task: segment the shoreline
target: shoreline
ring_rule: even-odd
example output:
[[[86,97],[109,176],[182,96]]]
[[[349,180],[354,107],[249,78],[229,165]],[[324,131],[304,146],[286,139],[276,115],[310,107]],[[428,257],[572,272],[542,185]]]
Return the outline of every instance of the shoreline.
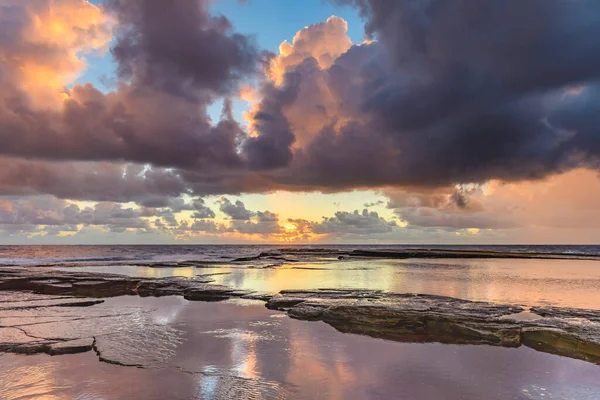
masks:
[[[209,276],[193,279],[171,278],[139,278],[122,275],[19,268],[0,268],[0,294],[6,294],[0,303],[0,311],[49,307],[92,307],[104,298],[133,295],[143,297],[180,296],[190,301],[219,301],[236,298],[264,301],[267,308],[282,311],[292,318],[311,321],[322,321],[342,332],[354,333],[401,342],[435,342],[453,344],[483,344],[506,347],[518,347],[522,345],[541,351],[600,364],[600,311],[561,307],[532,307],[529,311],[518,305],[509,305],[472,301],[443,296],[393,293],[375,290],[320,289],[314,290],[284,290],[275,294],[233,289],[225,286],[212,284]],[[0,351],[31,354],[39,353],[62,354],[93,350],[96,336],[73,339],[61,338],[25,340],[20,343],[9,341],[16,333],[13,326],[1,326],[0,331]],[[521,313],[533,314],[534,319],[521,319]],[[14,300],[10,299],[10,293],[21,294]]]
[[[480,250],[444,249],[413,249],[389,250],[383,249],[379,250],[359,249],[344,250],[325,248],[281,248],[271,251],[260,252],[254,255],[221,259],[197,259],[189,258],[181,260],[168,260],[120,259],[116,260],[108,258],[90,259],[61,260],[30,263],[32,264],[14,263],[1,263],[0,268],[7,267],[28,267],[33,268],[95,266],[116,266],[121,265],[157,268],[200,267],[226,265],[243,265],[249,262],[257,261],[272,262],[274,266],[287,263],[326,261],[377,260],[462,259],[472,260],[501,259],[575,260],[600,261],[600,255],[595,253],[528,252]]]

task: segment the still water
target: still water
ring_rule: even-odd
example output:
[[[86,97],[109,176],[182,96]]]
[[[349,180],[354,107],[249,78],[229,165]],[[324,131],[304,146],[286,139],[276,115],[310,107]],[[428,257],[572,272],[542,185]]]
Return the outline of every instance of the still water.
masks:
[[[356,288],[391,291],[401,293],[417,293],[449,296],[470,300],[517,304],[529,306],[542,305],[596,309],[600,309],[600,261],[581,260],[519,259],[467,260],[462,259],[410,260],[384,260],[316,261],[308,263],[291,263],[269,268],[252,265],[209,265],[202,267],[157,268],[121,265],[73,267],[63,269],[96,272],[106,272],[147,277],[180,276],[190,278],[199,275],[207,275],[217,283],[237,288],[273,293],[285,289]]]
[[[267,310],[261,302],[232,300],[221,303],[189,302],[180,297],[140,298],[131,296],[107,299],[105,303],[89,307],[36,312],[25,310],[23,315],[0,315],[0,324],[25,323],[28,334],[46,338],[58,334],[69,337],[95,337],[97,350],[109,361],[120,364],[138,364],[139,368],[100,362],[96,352],[61,356],[0,354],[0,399],[86,400],[133,399],[437,399],[600,399],[600,366],[524,348],[401,343],[342,333],[324,323],[294,320],[277,311]],[[230,287],[273,293],[286,289],[355,288],[443,295],[465,299],[524,305],[549,305],[600,310],[600,261],[582,260],[504,259],[478,260],[443,259],[425,260],[338,259],[329,255],[299,257],[293,262],[255,261],[233,262],[234,258],[256,255],[273,247],[233,246],[83,246],[45,247],[27,246],[19,247],[0,247],[0,263],[36,268],[43,265],[59,269],[150,277],[180,276],[191,279],[207,279]],[[599,246],[519,247],[510,246],[500,251],[560,252],[564,254],[600,254]],[[196,267],[168,267],[162,261],[196,260]]]
[[[155,337],[156,343],[145,343],[143,335],[139,335],[140,368],[126,367],[99,362],[94,352],[75,355],[47,356],[0,355],[0,399],[8,399],[229,399],[377,399],[598,399],[600,392],[600,367],[593,364],[538,352],[527,348],[508,349],[495,347],[400,343],[341,333],[321,322],[295,321],[278,312],[267,310],[261,302],[233,300],[222,303],[189,302],[179,297],[155,298],[121,297],[96,306],[108,310],[115,308],[145,312],[152,318],[145,318],[143,323],[165,326],[178,331],[180,339],[166,357],[158,361],[152,357],[144,358],[143,347],[161,346],[162,337]],[[119,362],[119,351],[111,354]],[[137,346],[135,340],[127,346]]]

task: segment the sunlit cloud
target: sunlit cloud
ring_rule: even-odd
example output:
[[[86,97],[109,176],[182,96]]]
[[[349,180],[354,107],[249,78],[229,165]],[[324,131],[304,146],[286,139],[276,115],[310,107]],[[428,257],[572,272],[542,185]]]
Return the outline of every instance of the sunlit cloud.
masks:
[[[279,55],[272,59],[266,75],[278,85],[283,84],[283,76],[287,71],[301,63],[308,58],[314,58],[321,69],[329,68],[338,57],[349,49],[353,45],[347,34],[348,27],[346,21],[336,16],[331,16],[326,21],[309,26],[297,32],[291,43],[284,41],[279,45]]]
[[[568,237],[565,232],[581,232],[574,240],[588,241],[599,220],[598,140],[599,58],[586,56],[586,49],[595,48],[597,17],[578,3],[564,9],[559,1],[540,16],[543,28],[531,35],[529,24],[516,21],[512,30],[499,29],[498,38],[473,35],[469,24],[449,23],[448,18],[468,22],[476,9],[482,24],[501,27],[518,10],[495,3],[481,9],[465,7],[461,2],[438,2],[449,11],[431,17],[440,19],[423,25],[419,18],[424,2],[403,10],[396,1],[382,1],[390,7],[372,8],[373,1],[351,1],[366,19],[366,40],[353,45],[345,19],[335,16],[299,29],[290,41],[283,40],[274,53],[261,51],[251,36],[239,34],[226,16],[212,16],[209,1],[180,2],[171,7],[158,0],[133,0],[97,6],[85,0],[0,1],[0,57],[2,100],[0,104],[0,196],[0,230],[5,237],[70,240],[97,234],[152,237],[156,240],[234,242],[421,241],[449,237],[470,240],[518,239]],[[103,92],[90,84],[73,84],[87,68],[87,56],[110,50],[115,57],[116,90]],[[215,122],[206,109],[223,102],[223,118]],[[572,38],[555,41],[557,28],[573,32]],[[241,115],[246,124],[234,118],[242,101],[248,109]],[[590,24],[573,24],[580,15],[590,16]],[[569,51],[574,38],[580,51]],[[498,58],[497,54],[516,54],[510,59]],[[474,38],[467,47],[461,37]],[[261,197],[254,205],[247,199]]]
[[[17,59],[13,58],[13,51],[9,49],[0,50],[0,58],[11,61],[13,79],[23,91],[27,93],[33,106],[39,108],[60,106],[69,95],[67,87],[77,79],[87,66],[85,55],[96,51],[105,52],[112,38],[111,28],[114,21],[102,9],[84,0],[46,0],[26,3],[23,9],[27,23],[19,32],[14,33],[18,36],[13,38],[20,51]],[[0,6],[9,6],[2,0]]]

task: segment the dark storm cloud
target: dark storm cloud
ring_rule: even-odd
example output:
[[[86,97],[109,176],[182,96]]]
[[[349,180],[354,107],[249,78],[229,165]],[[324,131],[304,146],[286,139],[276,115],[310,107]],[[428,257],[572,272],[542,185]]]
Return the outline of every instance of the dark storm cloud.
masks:
[[[223,16],[213,16],[209,14],[207,0],[178,0],[167,2],[160,0],[108,0],[108,9],[115,13],[118,19],[117,42],[112,51],[118,63],[121,76],[143,86],[151,86],[163,91],[194,96],[193,88],[209,89],[219,93],[230,93],[232,83],[256,68],[257,52],[249,37],[234,33],[230,22]]]
[[[261,103],[260,110],[254,113],[255,129],[261,134],[256,137],[248,137],[244,145],[244,153],[249,167],[253,169],[270,169],[285,166],[289,164],[293,156],[290,148],[295,139],[291,126],[283,113],[284,107],[291,105],[296,99],[298,88],[299,74],[295,72],[285,75],[286,84],[281,90],[268,83],[263,90],[264,97]]]
[[[216,99],[236,94],[240,79],[255,74],[260,56],[250,38],[235,33],[226,17],[209,15],[205,1],[184,1],[166,2],[158,0],[110,0],[104,8],[116,19],[116,40],[112,50],[118,64],[120,79],[114,92],[102,93],[90,84],[74,85],[65,101],[54,99],[54,104],[45,98],[43,106],[34,103],[22,72],[37,65],[57,74],[74,73],[76,69],[64,71],[64,60],[72,60],[72,43],[60,47],[52,43],[33,42],[28,32],[35,23],[36,12],[43,13],[54,6],[46,0],[7,7],[11,13],[2,13],[3,33],[0,37],[0,90],[3,94],[0,104],[0,154],[56,160],[80,160],[127,161],[172,167],[186,167],[200,170],[237,168],[242,163],[236,149],[245,134],[231,116],[229,101],[225,101],[223,118],[214,126],[205,109]],[[78,27],[66,26],[81,36],[76,42],[95,39],[89,31],[78,32]],[[74,7],[81,6],[77,0],[68,0]]]
[[[435,0],[431,1],[357,0],[340,2],[357,5],[368,20],[367,30],[378,40],[370,45],[354,46],[330,67],[320,73],[306,70],[306,64],[295,68],[294,85],[300,88],[322,82],[338,101],[339,110],[314,108],[314,113],[303,115],[306,121],[330,113],[330,124],[317,133],[306,147],[296,152],[289,168],[275,172],[277,183],[311,185],[326,189],[384,185],[441,186],[465,182],[481,182],[495,178],[506,180],[534,179],[566,171],[578,166],[597,167],[600,154],[600,133],[597,126],[600,68],[600,2],[584,0],[484,1],[476,0],[458,1]],[[288,116],[296,109],[307,109],[306,104],[324,105],[325,96],[316,90],[312,96],[298,97],[287,106]],[[273,100],[267,91],[265,105]]]
[[[367,31],[377,41],[352,47],[336,59],[331,55],[323,67],[317,41],[327,41],[326,34],[311,35],[309,26],[293,62],[282,63],[283,85],[260,79],[260,100],[253,113],[252,132],[245,132],[232,117],[231,100],[242,80],[254,76],[264,59],[251,38],[237,34],[226,17],[209,15],[209,1],[109,0],[104,8],[116,21],[113,51],[120,72],[113,92],[103,93],[90,84],[73,86],[66,101],[42,107],[37,106],[22,74],[29,62],[63,73],[61,61],[70,58],[69,48],[30,40],[25,28],[35,25],[34,13],[51,7],[48,0],[1,5],[0,22],[0,137],[0,194],[51,194],[63,198],[102,201],[133,201],[151,208],[171,207],[169,197],[289,190],[335,191],[377,186],[445,187],[460,183],[539,178],[579,167],[600,168],[600,2],[589,0],[484,1],[480,0],[337,0],[358,7],[367,21]],[[225,99],[221,121],[213,123],[205,110],[217,99]],[[101,36],[107,27],[96,26],[78,33],[77,43]],[[192,209],[197,218],[212,218],[212,209]],[[458,192],[454,200],[457,206],[470,206]],[[328,33],[327,24],[341,24],[332,18],[318,27]],[[257,215],[247,212],[235,215],[245,221]],[[165,215],[170,225],[177,221]]]
[[[70,162],[66,163],[52,163],[0,157],[0,195],[33,195],[50,194],[60,198],[65,198],[95,201],[111,201],[126,202],[133,201],[148,207],[163,207],[171,205],[172,198],[188,192],[187,185],[175,171],[158,168],[149,168],[138,165],[126,164]]]

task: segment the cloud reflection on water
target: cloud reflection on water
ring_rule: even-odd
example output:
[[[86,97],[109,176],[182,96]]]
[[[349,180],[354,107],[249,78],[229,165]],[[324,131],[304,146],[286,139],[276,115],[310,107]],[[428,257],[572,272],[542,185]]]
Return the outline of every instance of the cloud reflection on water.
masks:
[[[182,332],[181,339],[169,358],[159,366],[151,359],[153,368],[141,369],[99,363],[94,353],[54,357],[5,355],[0,356],[0,399],[23,399],[29,396],[45,399],[101,398],[120,399],[136,398],[213,399],[244,398],[270,399],[283,398],[315,399],[420,398],[459,398],[470,399],[493,398],[562,398],[595,399],[600,391],[600,367],[593,364],[538,352],[525,348],[512,349],[481,346],[400,343],[341,333],[323,323],[292,320],[280,313],[266,309],[260,302],[238,300],[221,303],[188,302],[177,297],[157,298],[122,297],[108,300],[106,306],[139,307],[153,311],[147,323],[165,323]],[[150,347],[156,343],[139,343]]]

